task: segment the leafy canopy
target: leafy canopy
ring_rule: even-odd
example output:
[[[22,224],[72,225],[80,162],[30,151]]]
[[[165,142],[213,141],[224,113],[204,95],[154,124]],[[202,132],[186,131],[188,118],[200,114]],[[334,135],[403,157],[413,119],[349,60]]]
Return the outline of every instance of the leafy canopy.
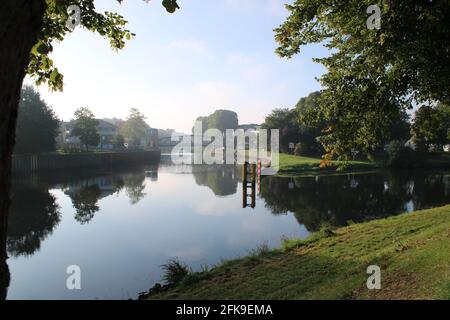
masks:
[[[146,144],[148,137],[148,133],[149,125],[145,122],[146,118],[139,110],[135,108],[131,108],[130,113],[128,117],[120,131],[124,138],[132,145],[141,145],[143,141]]]
[[[56,143],[55,139],[58,134],[59,121],[51,108],[41,98],[38,92],[31,86],[25,86],[22,90],[21,95],[21,99],[19,103],[19,109],[16,128],[16,141],[14,153],[32,153],[51,152],[56,150]]]
[[[442,149],[444,145],[450,144],[450,107],[443,104],[441,104],[434,108],[429,106],[422,106],[415,114],[414,122],[411,129],[413,137],[414,143],[425,143],[428,147],[432,145],[436,146],[438,149]]]
[[[126,40],[130,40],[136,35],[126,28],[127,22],[121,15],[111,12],[107,12],[101,13],[96,11],[94,0],[45,0],[47,7],[43,20],[43,28],[38,40],[32,49],[30,55],[30,62],[28,68],[27,73],[33,77],[38,85],[45,83],[53,90],[63,91],[63,76],[53,62],[50,55],[53,50],[53,45],[55,41],[61,41],[72,31],[67,25],[67,21],[72,18],[73,12],[68,12],[69,6],[75,5],[79,7],[81,15],[80,27],[98,34],[109,40],[112,50],[119,50],[124,48]],[[172,13],[179,8],[176,0],[163,0],[162,3],[168,12]],[[116,0],[118,2],[122,4],[123,0]]]
[[[280,149],[283,153],[289,151],[289,143],[298,141],[299,124],[298,123],[296,111],[295,109],[282,108],[278,108],[273,110],[270,114],[266,116],[265,121],[262,125],[262,129],[278,129],[280,141],[279,142]]]
[[[330,51],[330,56],[323,58],[319,57],[313,60],[322,64],[329,70],[320,80],[324,89],[319,104],[319,111],[316,117],[326,120],[328,125],[322,136],[321,141],[329,155],[337,155],[341,158],[348,158],[351,149],[357,149],[370,154],[382,140],[386,140],[386,133],[391,124],[403,116],[405,111],[417,103],[427,103],[439,101],[448,104],[450,100],[450,26],[450,7],[447,0],[422,1],[400,0],[344,0],[340,1],[306,0],[297,0],[291,5],[286,5],[291,14],[282,25],[275,30],[275,37],[279,45],[277,52],[280,56],[289,58],[301,52],[302,46],[315,43],[325,45]],[[367,8],[375,3],[381,9],[381,29],[369,29],[366,24],[368,19]]]
[[[100,137],[97,131],[97,127],[99,123],[95,118],[92,112],[87,108],[80,108],[74,112],[75,118],[75,123],[71,135],[79,137],[81,143],[85,145],[87,150],[90,146],[97,146],[100,141]]]

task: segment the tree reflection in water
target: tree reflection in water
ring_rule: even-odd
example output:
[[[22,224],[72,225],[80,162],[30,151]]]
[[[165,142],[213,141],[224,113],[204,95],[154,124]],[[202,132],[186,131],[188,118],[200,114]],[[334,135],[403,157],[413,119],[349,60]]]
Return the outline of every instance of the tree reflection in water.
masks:
[[[226,196],[235,194],[237,191],[237,186],[240,179],[240,171],[238,167],[234,166],[216,165],[218,166],[195,166],[192,171],[195,179],[196,184],[202,186],[206,186],[211,189],[216,196]]]
[[[261,182],[261,197],[265,202],[265,206],[275,214],[284,214],[292,212],[299,223],[303,225],[311,232],[317,231],[325,222],[337,226],[344,226],[350,221],[359,222],[391,215],[407,211],[442,205],[448,202],[449,196],[450,176],[440,173],[436,174],[423,172],[415,172],[413,177],[408,173],[385,173],[340,175],[335,176],[286,178],[268,177],[263,178]]]
[[[116,174],[108,173],[92,177],[92,174],[86,173],[87,178],[79,179],[79,173],[73,173],[37,176],[30,176],[13,179],[11,193],[12,202],[8,219],[7,236],[1,237],[0,250],[0,301],[6,298],[10,280],[10,274],[7,263],[7,257],[31,256],[39,250],[42,242],[52,233],[61,220],[60,208],[56,202],[56,198],[48,191],[54,188],[62,190],[69,196],[76,211],[75,218],[80,224],[85,224],[91,221],[100,208],[98,204],[98,200],[120,192],[124,189],[132,204],[138,203],[145,195],[144,191],[145,187],[146,172],[144,168],[124,174]],[[157,168],[151,167],[150,178],[153,182],[157,180]]]
[[[6,243],[7,251],[10,256],[16,257],[22,255],[29,256],[35,253],[40,247],[42,241],[51,234],[60,221],[60,212],[54,196],[49,193],[47,188],[39,188],[31,185],[12,184],[12,202],[10,210],[8,225],[8,235]]]
[[[144,192],[146,175],[144,170],[140,170],[132,173],[120,174],[103,176],[67,183],[62,187],[65,191],[63,192],[70,197],[73,205],[76,210],[75,218],[79,223],[84,224],[89,223],[100,209],[98,201],[111,195],[116,194],[124,190],[132,205],[136,204],[146,196]]]

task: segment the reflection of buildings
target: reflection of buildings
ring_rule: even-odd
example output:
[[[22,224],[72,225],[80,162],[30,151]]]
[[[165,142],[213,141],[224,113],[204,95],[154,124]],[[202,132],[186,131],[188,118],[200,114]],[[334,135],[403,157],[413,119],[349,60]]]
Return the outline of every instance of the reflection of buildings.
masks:
[[[150,179],[150,181],[154,182],[158,181],[158,169],[156,168],[157,169],[149,170],[145,171],[145,175]]]

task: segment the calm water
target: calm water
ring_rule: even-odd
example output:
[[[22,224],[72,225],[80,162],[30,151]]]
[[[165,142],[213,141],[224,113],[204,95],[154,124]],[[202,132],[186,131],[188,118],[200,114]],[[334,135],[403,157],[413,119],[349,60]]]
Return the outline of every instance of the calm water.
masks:
[[[99,173],[78,172],[47,176],[24,177],[15,179],[7,245],[11,275],[11,282],[8,292],[8,299],[60,298],[65,299],[117,299],[136,298],[139,292],[146,290],[161,279],[160,265],[175,256],[197,270],[204,264],[215,264],[221,260],[246,255],[248,251],[264,243],[272,247],[280,246],[281,236],[304,238],[325,222],[337,225],[377,218],[396,213],[450,203],[450,172],[420,172],[396,174],[385,172],[365,174],[295,178],[263,178],[254,209],[242,207],[242,184],[240,180],[240,169],[232,167],[170,166],[163,160],[159,167],[153,166]],[[66,267],[77,264],[81,269],[81,290],[66,290]]]

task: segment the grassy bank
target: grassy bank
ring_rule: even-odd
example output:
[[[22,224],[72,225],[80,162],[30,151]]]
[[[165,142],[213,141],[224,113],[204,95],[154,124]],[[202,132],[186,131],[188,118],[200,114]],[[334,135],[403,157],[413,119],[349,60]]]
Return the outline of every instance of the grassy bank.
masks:
[[[337,161],[333,161],[332,166],[330,166],[325,169],[321,169],[320,166],[321,158],[314,158],[310,157],[298,156],[286,154],[279,154],[279,171],[278,175],[282,176],[287,175],[291,176],[294,175],[305,175],[313,173],[331,173],[336,172],[341,162]],[[347,166],[344,172],[358,171],[367,170],[371,170],[381,168],[380,163],[371,161],[351,161],[347,163]]]
[[[369,171],[379,169],[384,167],[383,161],[349,161],[345,169],[337,171],[342,162],[337,161],[333,161],[331,166],[324,169],[320,169],[321,158],[317,158],[298,156],[286,154],[279,154],[279,167],[278,176],[294,176],[315,174],[328,174],[348,172]],[[420,167],[422,169],[437,169],[450,168],[450,153],[437,153],[435,154],[430,154],[428,157]]]
[[[226,262],[212,269],[197,273],[190,273],[177,284],[150,296],[150,299],[450,299],[450,205],[416,212],[360,224],[356,224],[336,230],[325,229],[306,240],[286,240],[282,249],[272,251],[262,248],[248,257]],[[367,277],[366,270],[369,265],[378,265],[381,269],[381,290],[369,291],[366,286]]]

